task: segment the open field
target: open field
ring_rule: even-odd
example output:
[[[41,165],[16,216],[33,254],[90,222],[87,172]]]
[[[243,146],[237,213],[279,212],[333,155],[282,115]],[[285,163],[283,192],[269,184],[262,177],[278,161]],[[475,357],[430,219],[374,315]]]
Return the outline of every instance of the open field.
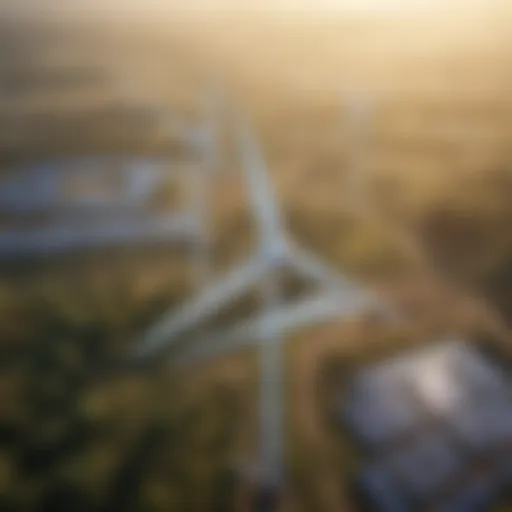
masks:
[[[464,20],[363,20],[356,17],[322,23],[215,20],[140,23],[128,22],[8,23],[0,31],[0,50],[6,54],[0,65],[0,167],[3,173],[16,172],[17,165],[63,155],[130,152],[169,154],[187,165],[188,154],[167,135],[162,113],[166,107],[193,115],[195,97],[212,78],[224,84],[228,100],[244,105],[254,119],[291,235],[340,270],[376,290],[409,314],[406,323],[391,327],[368,317],[330,324],[296,334],[286,346],[287,456],[290,480],[284,493],[283,511],[357,510],[346,484],[357,460],[352,448],[330,418],[335,392],[356,365],[453,331],[498,352],[506,361],[512,354],[510,293],[512,158],[511,36],[506,17],[490,13]],[[0,272],[0,510],[208,511],[245,510],[247,489],[239,489],[232,473],[257,450],[257,357],[249,350],[195,369],[171,371],[167,362],[139,373],[118,375],[115,363],[139,333],[168,308],[177,305],[193,292],[182,251],[130,248],[41,260],[2,262]],[[227,159],[214,191],[212,219],[216,276],[251,249],[254,235],[232,147],[226,145]],[[365,90],[375,102],[365,168],[366,192],[355,205],[348,171],[353,143],[343,104],[344,90]],[[2,225],[11,225],[13,220],[3,215]]]

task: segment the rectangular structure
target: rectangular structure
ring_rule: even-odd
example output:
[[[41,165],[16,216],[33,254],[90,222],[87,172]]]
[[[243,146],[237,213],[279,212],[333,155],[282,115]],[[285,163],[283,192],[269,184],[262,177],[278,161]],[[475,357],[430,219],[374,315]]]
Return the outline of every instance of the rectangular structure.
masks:
[[[484,510],[502,488],[508,488],[512,482],[512,405],[511,384],[506,375],[471,346],[460,341],[447,340],[359,370],[353,378],[348,397],[342,405],[342,416],[352,432],[362,443],[363,469],[358,480],[361,491],[376,510],[403,510],[411,512],[428,507],[449,512],[468,512]]]

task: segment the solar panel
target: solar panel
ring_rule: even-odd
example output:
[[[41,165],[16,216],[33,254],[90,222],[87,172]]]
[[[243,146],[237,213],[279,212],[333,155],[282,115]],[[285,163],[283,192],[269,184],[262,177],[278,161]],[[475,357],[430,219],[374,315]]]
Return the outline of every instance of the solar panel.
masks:
[[[408,446],[402,452],[391,454],[389,468],[405,486],[412,497],[416,500],[422,501],[440,490],[443,484],[464,467],[461,455],[457,449],[450,445],[449,439],[437,432],[428,432],[427,434],[419,438],[418,441]]]
[[[410,385],[406,376],[396,364],[376,369],[375,373],[368,372],[357,378],[351,394],[351,399],[345,404],[344,413],[347,420],[363,441],[374,448],[378,448],[398,437],[416,426],[421,419],[421,412],[416,401],[410,391]]]
[[[450,340],[401,355],[391,360],[361,369],[353,378],[347,400],[342,407],[343,417],[353,435],[361,441],[364,460],[360,483],[368,498],[376,503],[375,510],[412,510],[441,499],[446,490],[454,486],[453,493],[440,509],[453,512],[480,510],[496,493],[500,485],[505,486],[512,482],[512,458],[507,448],[512,440],[512,401],[509,382],[504,373],[468,344]],[[477,460],[486,460],[489,468],[487,478],[477,478],[470,476],[478,473]],[[403,497],[403,504],[389,505],[392,494]],[[477,452],[479,459],[472,457]]]
[[[401,491],[397,483],[389,473],[386,467],[379,465],[375,465],[366,468],[361,474],[358,483],[360,490],[364,493],[367,504],[371,507],[377,507],[382,512],[407,512],[409,509],[408,501]]]
[[[502,394],[509,394],[508,384],[504,376],[500,370],[492,365],[488,360],[481,356],[467,345],[462,343],[453,343],[445,350],[446,359],[450,359],[454,373],[470,394],[485,394],[489,395]]]
[[[465,442],[473,449],[478,451],[490,449],[508,441],[512,439],[512,408],[509,402],[498,396],[479,401],[479,403],[469,402],[462,407],[458,408],[452,419],[454,428],[464,442]]]
[[[494,481],[484,477],[472,480],[464,487],[435,509],[440,512],[483,512],[489,509],[495,498],[497,487]]]
[[[51,163],[29,166],[0,180],[0,210],[12,213],[43,213],[48,210],[62,209],[75,210],[99,206],[107,208],[126,206],[142,206],[150,192],[156,188],[169,171],[172,161],[161,158],[131,157],[81,157],[61,159]],[[112,182],[121,177],[116,187],[112,187]]]
[[[506,489],[510,489],[512,486],[512,457],[509,457],[507,453],[504,453],[502,459],[497,466],[498,479],[500,484],[502,488]]]

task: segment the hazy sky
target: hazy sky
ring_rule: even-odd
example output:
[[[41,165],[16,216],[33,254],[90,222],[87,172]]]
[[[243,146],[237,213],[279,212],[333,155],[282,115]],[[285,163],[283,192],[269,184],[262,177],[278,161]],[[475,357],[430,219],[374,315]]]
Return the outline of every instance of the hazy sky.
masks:
[[[93,12],[113,12],[129,14],[134,12],[139,13],[169,12],[216,13],[257,11],[261,13],[293,15],[313,15],[353,13],[403,13],[423,11],[443,11],[457,9],[468,11],[483,8],[489,10],[501,5],[505,6],[508,0],[2,0],[0,9],[30,10],[34,13],[47,11],[67,13],[88,11]]]
[[[383,11],[435,9],[444,9],[457,6],[469,7],[473,4],[483,4],[482,0],[261,0],[257,1],[243,0],[191,0],[183,3],[182,7],[203,8],[217,9],[226,8],[241,10],[248,9],[294,12],[311,11],[325,11],[330,13],[334,12],[379,10]],[[165,2],[165,0],[153,0],[154,5],[172,5],[179,6],[180,2]]]

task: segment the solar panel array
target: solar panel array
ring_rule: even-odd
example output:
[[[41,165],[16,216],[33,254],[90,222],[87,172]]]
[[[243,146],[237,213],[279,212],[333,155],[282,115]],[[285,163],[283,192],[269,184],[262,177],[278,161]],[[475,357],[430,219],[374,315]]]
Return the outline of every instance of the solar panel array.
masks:
[[[189,149],[192,157],[187,165],[171,155],[161,156],[147,156],[143,154],[103,154],[79,155],[30,164],[4,172],[0,178],[0,214],[5,220],[0,230],[0,257],[6,258],[64,252],[108,245],[183,242],[192,243],[201,254],[196,261],[204,260],[207,214],[211,171],[217,168],[219,151],[217,138],[220,128],[217,98],[213,98],[212,104],[207,103],[203,117],[199,122],[183,120],[169,114],[168,134]],[[185,207],[155,208],[154,200],[170,183],[185,189]]]
[[[64,162],[52,162],[47,165],[32,166],[3,181],[0,191],[0,210],[9,213],[13,226],[0,231],[0,252],[3,257],[62,252],[90,247],[124,243],[165,241],[170,238],[192,239],[194,225],[190,216],[173,212],[154,213],[148,210],[147,201],[168,172],[169,163],[143,158],[102,158],[70,159]],[[38,221],[21,231],[16,223],[19,218],[29,219],[35,216]],[[74,179],[81,184],[82,193],[76,194],[67,189]],[[109,185],[116,177],[117,170],[123,182],[110,191]]]
[[[512,488],[512,396],[508,379],[500,369],[495,367],[474,348],[460,341],[446,341],[360,370],[353,378],[347,399],[342,403],[342,415],[350,430],[360,443],[364,456],[363,466],[358,478],[358,489],[372,510],[387,511],[443,510],[449,512],[486,510],[508,488]]]

